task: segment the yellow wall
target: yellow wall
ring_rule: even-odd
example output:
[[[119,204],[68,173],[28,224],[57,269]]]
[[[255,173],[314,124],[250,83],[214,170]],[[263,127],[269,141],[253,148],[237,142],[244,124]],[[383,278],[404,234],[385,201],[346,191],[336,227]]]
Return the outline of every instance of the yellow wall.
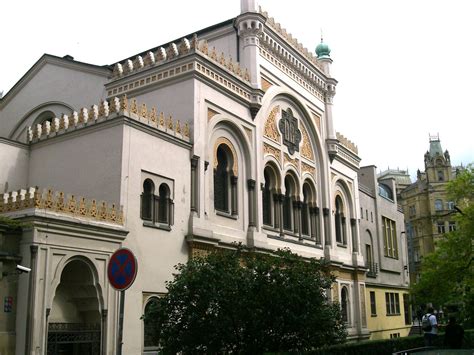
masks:
[[[396,333],[400,333],[400,337],[407,336],[412,324],[406,325],[405,322],[403,298],[403,294],[408,294],[407,290],[403,290],[391,288],[384,288],[376,287],[376,288],[366,285],[366,300],[367,324],[368,328],[371,333],[370,340],[379,339],[389,339],[391,334]],[[387,292],[399,294],[400,308],[400,314],[396,315],[386,315],[386,302],[385,293]],[[370,291],[375,292],[376,306],[376,316],[371,315]]]

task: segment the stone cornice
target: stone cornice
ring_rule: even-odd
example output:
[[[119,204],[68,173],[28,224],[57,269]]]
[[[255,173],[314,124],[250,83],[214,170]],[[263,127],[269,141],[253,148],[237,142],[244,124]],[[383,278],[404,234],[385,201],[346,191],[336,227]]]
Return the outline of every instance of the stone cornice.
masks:
[[[29,146],[27,144],[23,143],[10,139],[4,137],[0,137],[0,144],[4,144],[9,145],[23,149],[28,150],[29,148]]]

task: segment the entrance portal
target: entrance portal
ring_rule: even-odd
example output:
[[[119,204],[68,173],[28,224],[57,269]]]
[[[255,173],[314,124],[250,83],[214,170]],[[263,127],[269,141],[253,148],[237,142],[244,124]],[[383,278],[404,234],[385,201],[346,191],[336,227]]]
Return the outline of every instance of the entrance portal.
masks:
[[[55,294],[49,319],[47,353],[49,355],[99,355],[101,348],[101,327],[100,304],[98,296],[98,291],[94,283],[94,278],[90,266],[81,260],[73,260],[66,265],[61,275],[61,279]]]

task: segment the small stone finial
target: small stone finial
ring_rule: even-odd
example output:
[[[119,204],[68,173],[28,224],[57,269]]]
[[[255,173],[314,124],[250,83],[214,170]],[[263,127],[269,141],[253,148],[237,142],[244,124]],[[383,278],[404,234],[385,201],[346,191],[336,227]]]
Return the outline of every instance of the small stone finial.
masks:
[[[173,119],[171,115],[170,115],[168,119],[168,123],[167,127],[169,130],[173,130]]]
[[[51,131],[51,123],[50,121],[46,121],[45,120],[43,129],[46,135],[49,136],[49,135]]]
[[[79,117],[78,122],[86,124],[88,121],[89,117],[88,110],[85,108],[81,108],[79,112]]]
[[[114,97],[111,101],[110,109],[110,113],[116,113],[120,111],[120,99],[118,97]]]
[[[95,122],[98,119],[99,115],[99,111],[98,106],[94,104],[94,105],[91,106],[90,113],[90,118],[94,120]]]
[[[42,126],[41,124],[37,124],[36,127],[36,137],[39,138],[41,137],[42,133]]]
[[[69,126],[69,117],[67,115],[63,114],[61,116],[59,129],[62,129],[67,130]]]
[[[153,52],[149,51],[146,56],[145,59],[145,65],[151,65],[155,64],[155,56]]]
[[[27,136],[28,142],[31,142],[33,139],[33,131],[30,126],[29,128],[28,126],[27,131]]]
[[[59,130],[60,125],[60,121],[56,116],[55,119],[54,117],[52,121],[52,125],[51,127],[53,132],[58,132]]]
[[[180,122],[181,121],[177,120],[175,130],[177,134],[181,134],[181,127]]]
[[[121,64],[119,63],[117,63],[114,68],[113,72],[113,76],[115,77],[119,77],[123,75],[123,68]]]
[[[189,124],[186,122],[184,126],[184,133],[183,131],[184,136],[188,138],[190,137],[190,133]]]
[[[139,70],[140,69],[144,67],[144,62],[142,56],[138,55],[140,56],[137,56],[136,61],[136,66]]]
[[[200,51],[206,55],[208,55],[208,45],[207,40],[203,40],[199,49]]]
[[[190,50],[190,43],[188,39],[187,38],[183,38],[180,44],[179,51],[180,54],[185,54],[189,52]]]
[[[133,71],[134,67],[132,60],[128,59],[125,63],[125,70],[127,73],[131,73]]]
[[[104,100],[103,100],[100,105],[98,114],[100,118],[101,117],[108,117],[109,113],[109,105],[108,101]]]
[[[222,51],[219,59],[219,63],[224,66],[226,65],[226,62],[225,57],[223,52]]]
[[[160,112],[159,121],[159,126],[160,126],[164,127],[165,125],[164,113],[162,112]]]
[[[210,54],[210,58],[214,60],[214,61],[218,61],[216,48],[214,47],[213,47]]]
[[[167,55],[166,50],[162,47],[160,47],[157,51],[157,55],[156,55],[158,60],[161,61],[165,60],[167,59]]]
[[[156,108],[154,107],[152,107],[150,114],[150,121],[154,124],[152,125],[156,125],[157,123],[157,115]]]
[[[173,58],[178,56],[179,54],[178,48],[175,43],[171,43],[169,47],[169,50],[168,55],[169,53],[169,58]]]
[[[196,33],[194,33],[190,44],[191,48],[191,49],[195,50],[197,48],[198,44],[198,38]]]

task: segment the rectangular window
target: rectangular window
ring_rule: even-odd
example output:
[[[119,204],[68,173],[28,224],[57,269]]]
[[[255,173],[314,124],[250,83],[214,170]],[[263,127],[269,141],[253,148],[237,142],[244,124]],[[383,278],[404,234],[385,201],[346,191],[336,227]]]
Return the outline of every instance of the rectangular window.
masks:
[[[407,294],[403,294],[403,303],[404,311],[405,325],[410,325],[411,323],[410,311],[409,300],[409,295]]]
[[[398,250],[397,233],[395,221],[385,217],[382,217],[382,228],[384,239],[384,256],[398,259]]]
[[[373,212],[371,212],[371,222],[373,222]]]
[[[438,221],[437,224],[437,228],[438,234],[444,234],[446,230],[445,229],[445,225],[444,221]]]
[[[453,201],[449,201],[445,204],[447,205],[447,210],[453,210],[454,208],[454,203]]]
[[[360,208],[361,212],[361,219],[363,219],[363,208],[362,207]]]
[[[366,208],[366,220],[369,220],[368,215],[368,211]]]
[[[449,232],[452,232],[456,230],[456,222],[452,221],[449,221],[449,226],[448,224]]]
[[[400,313],[400,309],[399,294],[397,293],[391,293],[387,292],[385,293],[386,301],[386,311],[387,315],[399,315]]]
[[[371,316],[377,316],[376,307],[376,302],[375,293],[374,291],[370,291],[370,302]]]

